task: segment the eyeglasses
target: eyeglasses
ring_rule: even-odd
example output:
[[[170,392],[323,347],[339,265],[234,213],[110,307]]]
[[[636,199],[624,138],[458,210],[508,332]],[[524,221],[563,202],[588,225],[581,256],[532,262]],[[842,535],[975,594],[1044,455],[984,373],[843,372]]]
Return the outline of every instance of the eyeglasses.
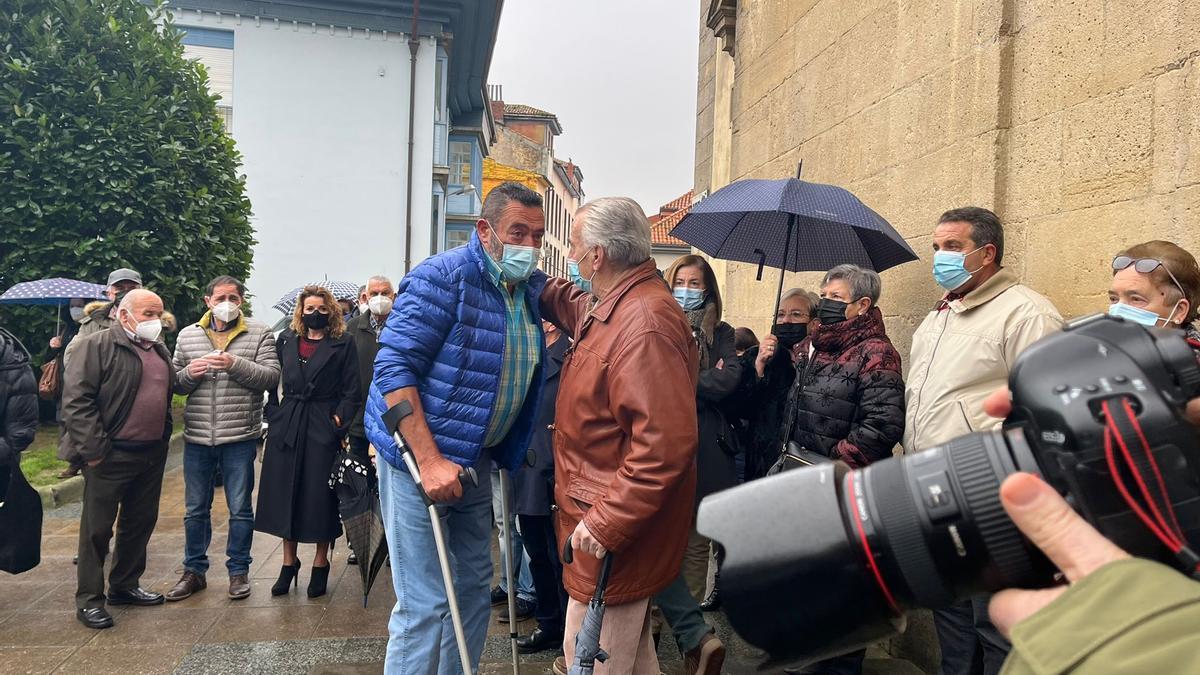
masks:
[[[1112,268],[1115,272],[1124,270],[1132,266],[1139,274],[1149,274],[1161,267],[1165,270],[1178,289],[1186,296],[1186,292],[1168,267],[1161,260],[1150,258],[1144,258],[1136,259],[1129,256],[1120,255],[1115,257],[1112,262]]]

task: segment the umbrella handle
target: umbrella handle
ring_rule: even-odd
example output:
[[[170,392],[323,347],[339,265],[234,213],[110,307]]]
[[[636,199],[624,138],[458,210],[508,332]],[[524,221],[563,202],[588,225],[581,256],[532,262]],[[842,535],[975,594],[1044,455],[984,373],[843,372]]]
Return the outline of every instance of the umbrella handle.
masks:
[[[611,571],[613,556],[612,552],[607,552],[603,559],[600,574],[598,579],[592,601],[603,602],[603,598]],[[565,564],[573,564],[573,556],[572,539],[569,535],[563,549],[562,559]]]

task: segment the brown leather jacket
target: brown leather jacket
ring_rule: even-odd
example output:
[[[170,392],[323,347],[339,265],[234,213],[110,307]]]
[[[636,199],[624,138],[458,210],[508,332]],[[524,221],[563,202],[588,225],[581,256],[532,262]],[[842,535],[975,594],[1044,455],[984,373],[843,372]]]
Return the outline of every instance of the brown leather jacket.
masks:
[[[692,331],[651,260],[631,270],[602,301],[589,309],[595,298],[562,279],[549,279],[541,297],[542,315],[576,338],[561,368],[554,438],[556,525],[558,540],[564,544],[582,518],[591,532],[615,557],[605,597],[609,604],[623,604],[656,595],[679,575],[683,553],[692,525],[696,477],[695,462],[698,442],[696,402],[698,355]],[[591,556],[578,555],[572,564],[564,565],[563,583],[571,597],[585,603],[593,593],[600,562]]]

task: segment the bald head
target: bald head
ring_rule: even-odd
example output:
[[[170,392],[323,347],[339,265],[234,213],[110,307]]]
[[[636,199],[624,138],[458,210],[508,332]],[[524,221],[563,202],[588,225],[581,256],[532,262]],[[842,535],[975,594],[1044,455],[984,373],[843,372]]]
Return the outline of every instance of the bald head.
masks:
[[[144,321],[161,318],[164,309],[162,301],[158,295],[151,291],[144,289],[133,289],[126,294],[119,306],[118,318],[121,323],[132,332],[136,329],[136,324]]]

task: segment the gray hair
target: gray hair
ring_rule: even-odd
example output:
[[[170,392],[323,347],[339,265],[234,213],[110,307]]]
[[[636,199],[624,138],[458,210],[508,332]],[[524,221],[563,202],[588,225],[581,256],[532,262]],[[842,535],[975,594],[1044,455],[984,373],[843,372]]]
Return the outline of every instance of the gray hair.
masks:
[[[394,291],[395,287],[394,285],[388,277],[381,275],[377,275],[370,277],[360,291],[360,294],[366,291],[373,283],[382,283],[387,285],[389,289]]]
[[[795,297],[801,297],[808,303],[810,313],[814,310],[819,303],[819,299],[816,294],[801,288],[792,288],[784,292],[780,300],[781,304]]]
[[[628,269],[645,261],[651,257],[650,225],[640,205],[632,199],[621,197],[606,197],[587,202],[577,210],[577,226],[581,226],[580,239],[585,248],[601,247],[614,265],[621,269]]]
[[[877,305],[881,290],[881,280],[879,275],[874,271],[851,264],[843,264],[834,267],[827,272],[821,284],[822,289],[831,282],[837,280],[843,280],[849,285],[852,295],[851,301],[865,297],[870,299],[872,306]]]

